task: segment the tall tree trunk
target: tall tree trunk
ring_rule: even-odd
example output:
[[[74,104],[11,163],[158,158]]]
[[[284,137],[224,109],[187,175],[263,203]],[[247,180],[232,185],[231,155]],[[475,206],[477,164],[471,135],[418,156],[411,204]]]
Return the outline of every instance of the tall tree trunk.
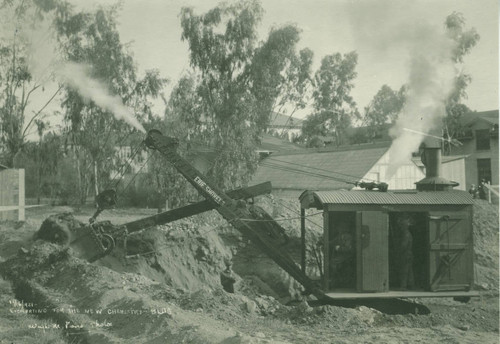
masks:
[[[40,156],[41,155],[42,147],[42,136],[40,136],[39,143],[39,153],[37,154],[36,155],[38,177],[37,184],[37,203],[39,206],[40,202],[41,187],[42,167],[42,160]]]
[[[37,189],[37,203],[39,206],[40,202],[41,184],[41,169],[39,165],[38,168],[38,172]]]
[[[97,162],[98,161],[94,160],[94,187],[95,195],[96,197],[99,193],[98,182],[98,173]]]
[[[81,205],[85,205],[86,191],[85,193],[82,177],[81,169],[81,165],[79,153],[77,149],[75,149],[75,155],[77,167],[78,184],[79,200]]]

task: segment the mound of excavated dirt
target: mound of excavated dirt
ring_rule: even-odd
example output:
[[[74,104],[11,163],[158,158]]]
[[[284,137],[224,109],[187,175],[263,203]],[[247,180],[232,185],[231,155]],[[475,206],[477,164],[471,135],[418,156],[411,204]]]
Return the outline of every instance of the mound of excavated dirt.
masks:
[[[498,293],[499,279],[499,214],[497,206],[482,200],[475,200],[473,211],[474,211],[473,224],[476,282],[478,289],[490,290]]]
[[[192,221],[184,220],[169,226],[160,226],[131,235],[127,240],[126,248],[118,248],[112,255],[100,260],[98,264],[109,267],[116,271],[135,273],[166,284],[174,288],[185,289],[193,292],[205,288],[212,288],[220,284],[219,275],[224,268],[224,261],[232,258],[231,248],[226,247],[217,233],[218,228],[205,225],[198,225]]]
[[[57,243],[63,245],[68,243],[70,239],[71,233],[76,231],[85,224],[74,218],[71,212],[66,213],[54,214],[45,219],[39,229],[34,235],[34,239],[39,239],[50,242]]]
[[[48,331],[42,336],[30,327],[35,325],[41,328],[51,326],[50,321],[38,318],[31,314],[14,312],[19,309],[19,302],[16,298],[9,282],[0,277],[0,343],[12,343],[35,344],[62,344],[66,343],[61,333],[57,331]]]
[[[0,263],[0,274],[13,285],[13,291],[21,304],[13,307],[16,312],[37,315],[40,324],[48,328],[31,329],[42,338],[59,338],[47,336],[47,331],[57,331],[66,336],[66,341],[72,343],[281,343],[317,343],[330,342],[349,343],[454,342],[461,343],[494,342],[498,336],[498,296],[488,296],[463,304],[450,300],[433,299],[420,301],[431,310],[431,314],[386,314],[368,307],[345,308],[329,305],[311,307],[303,301],[294,307],[282,304],[284,294],[293,295],[300,290],[280,268],[213,212],[132,234],[125,247],[120,243],[112,255],[92,264],[74,257],[70,249],[40,241],[36,241]],[[492,260],[498,253],[498,216],[488,204],[479,202],[475,206],[478,218],[474,218],[477,266],[498,275]],[[297,237],[300,224],[291,202],[285,204],[289,208],[283,217],[277,213],[282,211],[280,200],[269,198],[264,204],[271,215],[280,219],[291,239],[285,248],[298,260]],[[237,277],[236,294],[225,293],[220,286],[219,275],[226,259],[232,259]],[[0,342],[13,337],[4,337],[0,333]]]
[[[69,255],[69,250],[49,243],[37,241],[29,251],[20,253],[0,265],[0,273],[13,283],[17,299],[24,301],[25,306],[18,306],[19,310],[41,315],[50,322],[53,329],[62,329],[72,342],[103,343],[119,342],[124,343],[141,343],[153,340],[160,342],[186,342],[201,343],[220,342],[234,336],[235,330],[228,331],[227,327],[208,317],[196,312],[184,311],[171,301],[179,297],[175,290],[164,284],[157,283],[146,277],[131,273],[121,274],[102,266],[93,265]]]
[[[264,294],[287,301],[291,298],[300,298],[302,287],[277,265],[237,231],[229,225],[214,212],[204,214],[187,218],[168,224],[154,227],[130,234],[125,243],[119,241],[112,254],[94,263],[108,267],[118,272],[128,272],[147,277],[154,281],[162,282],[174,288],[194,292],[201,289],[211,289],[220,287],[220,274],[224,269],[226,261],[233,261],[237,282],[235,286],[237,292],[250,296]],[[84,225],[69,214],[50,215],[43,223],[35,238],[42,238],[54,241],[65,241],[67,234]],[[298,262],[300,249],[298,238],[292,238],[285,248]],[[291,222],[297,218],[290,214]],[[259,264],[248,263],[259,261]]]
[[[243,290],[245,284],[260,293],[275,297],[285,303],[291,300],[302,299],[303,287],[284,271],[273,261],[263,253],[252,242],[241,240],[237,245],[234,257],[234,270],[244,279]],[[270,195],[258,198],[256,203],[272,216],[274,220],[284,228],[289,240],[281,246],[281,249],[286,250],[296,263],[300,263],[300,203],[296,200],[277,198]],[[319,271],[310,249],[310,245],[316,243],[322,234],[322,218],[317,210],[307,210],[306,231],[306,240],[308,244],[307,261],[307,274],[314,279],[319,278]],[[252,295],[250,291],[244,295]]]

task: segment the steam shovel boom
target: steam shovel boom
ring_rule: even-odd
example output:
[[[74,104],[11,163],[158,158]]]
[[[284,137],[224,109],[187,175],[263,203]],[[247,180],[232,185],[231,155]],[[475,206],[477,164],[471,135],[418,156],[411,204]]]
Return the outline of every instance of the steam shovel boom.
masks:
[[[69,228],[63,225],[64,221],[48,219],[43,223],[39,231],[37,232],[36,237],[51,242],[70,246],[79,258],[92,262],[97,260],[112,252],[115,246],[117,241],[126,242],[126,236],[131,233],[155,226],[172,222],[187,217],[202,213],[214,209],[213,204],[206,200],[192,204],[126,223],[118,226],[114,225],[109,221],[95,221],[95,216],[92,217],[89,224],[81,227]],[[271,184],[266,182],[252,186],[229,191],[227,194],[237,200],[252,198],[256,196],[271,192]]]
[[[52,225],[44,226],[45,222],[37,233],[37,237],[49,241],[69,245],[78,257],[93,262],[109,254],[115,248],[116,242],[126,243],[127,235],[132,232],[167,223],[213,209],[220,213],[228,222],[250,240],[261,250],[297,281],[304,286],[306,292],[314,294],[317,298],[322,299],[325,295],[315,282],[308,277],[294,261],[288,253],[280,248],[282,241],[288,239],[283,228],[263,209],[254,205],[249,206],[243,200],[272,191],[270,182],[235,190],[225,193],[216,186],[207,178],[176,152],[178,141],[173,138],[166,137],[156,130],[151,130],[145,141],[148,148],[157,150],[205,197],[205,201],[200,202],[127,223],[116,227],[108,221],[95,221],[96,215],[92,217],[89,224],[69,230],[58,225]],[[63,237],[65,242],[60,242]]]
[[[178,154],[176,150],[178,143],[177,139],[164,136],[157,130],[153,129],[149,131],[145,142],[147,147],[158,151],[196,188],[229,223],[247,237],[260,249],[296,280],[303,285],[306,291],[311,293],[320,299],[325,297],[323,291],[319,289],[315,282],[305,275],[288,253],[279,248],[277,240],[272,235],[276,233],[284,233],[284,229],[261,208],[254,206],[253,210],[249,209],[246,203],[236,201],[223,192],[206,177]],[[267,220],[261,221],[262,216]]]
[[[148,217],[127,223],[123,225],[127,228],[128,233],[131,233],[158,225],[169,223],[183,218],[192,216],[214,209],[213,204],[207,200],[202,201],[178,208],[170,210]],[[232,190],[227,192],[228,195],[236,200],[252,198],[266,193],[270,193],[271,189],[271,182],[267,182],[248,187]]]

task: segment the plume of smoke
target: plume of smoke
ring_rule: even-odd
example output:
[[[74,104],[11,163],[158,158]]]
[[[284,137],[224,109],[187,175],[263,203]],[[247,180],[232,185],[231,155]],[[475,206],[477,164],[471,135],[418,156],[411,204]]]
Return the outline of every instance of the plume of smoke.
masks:
[[[100,107],[114,114],[117,119],[121,119],[145,134],[146,131],[136,118],[131,110],[125,106],[119,97],[110,94],[102,83],[90,77],[88,72],[89,68],[81,64],[71,63],[69,62],[64,64],[57,70],[56,74],[61,81],[78,91],[81,96],[92,101]]]
[[[145,130],[129,107],[125,106],[120,98],[110,94],[106,86],[100,82],[90,77],[89,67],[85,65],[63,61],[58,53],[54,30],[49,19],[51,15],[47,14],[47,20],[37,22],[36,26],[17,20],[7,20],[1,23],[0,40],[15,39],[23,41],[26,48],[28,68],[33,78],[34,83],[42,85],[46,88],[57,90],[57,86],[54,83],[54,79],[69,86],[74,89],[83,97],[94,102],[98,106],[110,112],[119,120],[123,120],[145,134]]]
[[[388,152],[390,165],[387,174],[387,178],[391,178],[399,166],[410,158],[412,152],[416,151],[425,136],[403,130],[407,128],[424,133],[429,133],[439,127],[446,113],[445,106],[446,100],[453,88],[456,74],[454,63],[451,58],[452,42],[442,33],[426,29],[426,39],[422,41],[411,50],[409,82],[406,103],[395,124],[390,130],[390,134],[393,138],[393,142]]]
[[[406,2],[403,7],[399,1],[387,0],[382,0],[375,2],[367,2],[360,5],[350,7],[348,12],[353,25],[354,36],[362,46],[368,47],[374,51],[382,58],[387,58],[387,54],[408,54],[408,88],[405,105],[390,132],[393,142],[388,152],[389,158],[389,165],[386,174],[387,181],[395,174],[399,166],[408,161],[412,152],[416,151],[425,136],[403,130],[407,128],[424,133],[429,133],[438,128],[443,118],[446,114],[445,108],[446,100],[454,86],[454,81],[457,73],[451,55],[455,43],[445,35],[443,25],[433,25],[427,22],[425,13],[419,13],[407,5],[412,5]],[[408,13],[412,13],[410,20]]]

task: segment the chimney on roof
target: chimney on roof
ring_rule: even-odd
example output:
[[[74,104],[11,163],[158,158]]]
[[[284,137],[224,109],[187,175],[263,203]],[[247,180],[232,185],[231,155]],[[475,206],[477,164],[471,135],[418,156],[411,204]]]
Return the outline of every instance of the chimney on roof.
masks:
[[[442,154],[441,149],[441,142],[438,138],[428,137],[423,142],[424,149],[421,158],[423,164],[424,164],[426,172],[426,177],[415,184],[418,191],[446,191],[450,190],[454,187],[459,185],[459,183],[445,179],[441,175]]]

